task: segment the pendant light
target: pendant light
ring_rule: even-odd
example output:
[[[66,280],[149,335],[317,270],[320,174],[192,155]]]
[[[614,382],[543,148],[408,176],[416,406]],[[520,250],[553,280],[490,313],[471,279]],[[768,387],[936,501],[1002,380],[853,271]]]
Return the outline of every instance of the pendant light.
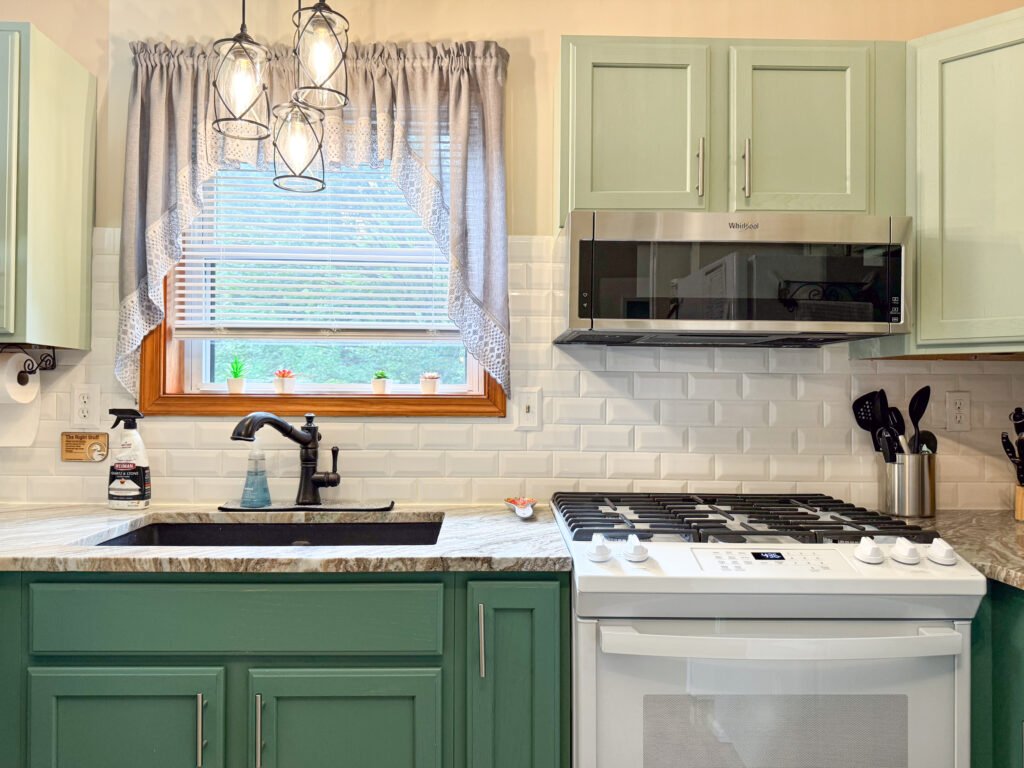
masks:
[[[298,9],[293,15],[293,22],[295,26],[294,53],[297,63],[297,87],[293,96],[296,102],[322,110],[338,109],[348,104],[346,58],[348,46],[348,21],[344,16],[330,8],[326,2],[318,1],[314,5],[303,7],[299,0]]]
[[[274,122],[273,136],[275,185],[284,190],[298,192],[318,192],[326,188],[323,149],[324,125],[324,114],[322,110],[293,101],[275,106],[273,110]]]
[[[221,39],[215,42],[213,48],[220,60],[213,83],[215,106],[215,118],[212,125],[215,130],[230,138],[253,140],[266,139],[270,134],[270,110],[266,77],[270,59],[270,51],[248,35],[246,25],[246,1],[242,0],[242,19],[239,33],[233,37]]]

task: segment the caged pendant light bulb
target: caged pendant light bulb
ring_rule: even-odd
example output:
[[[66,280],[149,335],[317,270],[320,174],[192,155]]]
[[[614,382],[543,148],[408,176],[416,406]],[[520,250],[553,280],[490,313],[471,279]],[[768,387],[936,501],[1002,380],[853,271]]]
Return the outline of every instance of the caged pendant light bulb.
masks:
[[[275,185],[284,190],[298,192],[318,192],[326,188],[323,152],[324,114],[321,110],[293,101],[273,107],[274,123],[273,136]]]
[[[221,39],[215,42],[213,48],[220,61],[213,82],[215,109],[214,129],[220,133],[231,138],[250,140],[266,139],[270,134],[270,109],[266,77],[270,59],[270,51],[249,36],[246,26],[246,1],[242,0],[242,19],[239,33],[233,37]]]
[[[293,96],[294,100],[302,104],[324,110],[338,109],[348,104],[346,58],[348,47],[348,35],[349,25],[346,18],[332,9],[324,2],[317,2],[311,6],[303,7],[300,0],[297,11],[293,15],[295,32],[293,52],[297,63],[297,87]]]

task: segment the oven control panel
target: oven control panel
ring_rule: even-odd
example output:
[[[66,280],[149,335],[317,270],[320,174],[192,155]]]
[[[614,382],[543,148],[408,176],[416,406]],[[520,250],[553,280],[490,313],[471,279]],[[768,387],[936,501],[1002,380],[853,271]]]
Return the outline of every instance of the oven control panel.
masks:
[[[753,550],[743,549],[714,549],[694,548],[693,553],[701,569],[707,573],[719,574],[742,573],[786,574],[794,576],[798,574],[838,574],[853,573],[853,568],[838,551],[829,549],[797,549],[769,548]]]

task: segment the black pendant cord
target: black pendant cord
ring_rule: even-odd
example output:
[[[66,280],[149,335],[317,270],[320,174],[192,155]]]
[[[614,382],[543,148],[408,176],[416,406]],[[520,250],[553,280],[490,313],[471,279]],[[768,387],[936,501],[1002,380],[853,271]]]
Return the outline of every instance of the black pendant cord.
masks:
[[[242,35],[247,34],[246,17],[246,0],[242,0],[242,15],[240,31]]]
[[[30,377],[40,371],[51,371],[56,369],[56,349],[52,347],[36,350],[39,354],[38,361],[32,357],[30,349],[20,344],[2,344],[0,348],[0,354],[16,351],[26,355],[28,359],[24,361],[22,368],[17,375],[17,381],[20,386],[27,386]]]

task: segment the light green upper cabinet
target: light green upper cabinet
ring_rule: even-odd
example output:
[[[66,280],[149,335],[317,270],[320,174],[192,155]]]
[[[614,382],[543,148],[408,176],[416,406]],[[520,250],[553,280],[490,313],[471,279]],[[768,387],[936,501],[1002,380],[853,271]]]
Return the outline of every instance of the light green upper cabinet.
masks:
[[[1019,288],[1024,278],[1024,221],[1018,199],[1024,186],[1024,98],[1024,13],[1015,12],[967,27],[957,33],[937,35],[917,43],[917,222],[919,241],[919,317],[918,340],[920,344],[976,342],[985,343],[1024,342],[1024,307]]]
[[[574,208],[663,208],[704,209],[704,145],[707,135],[708,47],[700,45],[679,45],[667,40],[632,44],[608,43],[569,47],[572,138],[575,149],[573,170]]]
[[[19,64],[19,33],[11,31],[0,31],[0,334],[11,334],[15,332],[17,245],[16,198],[18,174]]]
[[[572,209],[622,209],[843,211],[905,216],[906,100],[906,44],[899,42],[837,42],[572,36],[562,40],[559,225]]]
[[[29,24],[0,22],[0,344],[12,342],[88,350],[91,332],[91,245],[93,221],[96,79],[71,57]]]
[[[736,210],[869,211],[870,124],[872,112],[869,45],[850,47],[787,47],[733,46],[730,54],[730,208]]]

